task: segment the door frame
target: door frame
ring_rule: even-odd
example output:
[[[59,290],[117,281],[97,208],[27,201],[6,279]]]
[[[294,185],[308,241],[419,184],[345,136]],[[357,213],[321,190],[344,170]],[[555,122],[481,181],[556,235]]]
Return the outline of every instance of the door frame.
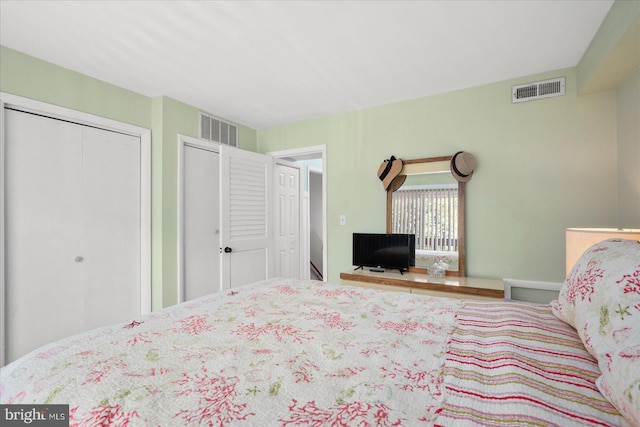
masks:
[[[184,263],[185,259],[184,254],[184,185],[185,181],[184,176],[184,152],[185,146],[189,146],[214,152],[220,155],[220,144],[215,142],[210,141],[178,134],[178,199],[178,231],[177,242],[178,246],[177,250],[178,258],[178,303],[185,302],[185,287],[184,280],[185,268]],[[217,279],[221,282],[221,276]]]
[[[141,294],[140,311],[142,315],[151,312],[151,159],[151,130],[149,129],[75,110],[3,92],[0,92],[0,128],[5,129],[5,106],[14,107],[19,110],[38,114],[56,119],[66,120],[77,124],[90,126],[134,136],[140,138],[140,227],[140,290]],[[5,224],[5,189],[6,183],[5,170],[5,131],[0,133],[0,164],[2,168],[0,175],[0,269],[3,273],[0,277],[0,303],[3,313],[0,317],[0,366],[4,366],[5,356],[5,290],[5,261],[6,257]]]
[[[323,247],[323,281],[328,281],[328,243],[327,239],[328,235],[327,220],[327,165],[326,144],[296,148],[291,149],[267,152],[266,154],[276,158],[293,158],[313,155],[318,156],[322,159],[322,199]],[[306,265],[301,268],[309,268]]]

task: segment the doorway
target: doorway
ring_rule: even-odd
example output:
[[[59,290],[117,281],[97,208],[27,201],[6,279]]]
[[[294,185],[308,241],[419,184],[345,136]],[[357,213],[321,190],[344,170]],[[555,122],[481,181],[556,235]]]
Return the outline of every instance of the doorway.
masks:
[[[326,194],[327,178],[326,145],[313,146],[272,152],[267,152],[268,155],[300,165],[302,173],[301,187],[305,206],[301,211],[301,249],[302,257],[301,276],[325,281],[328,276],[327,231],[327,198]]]
[[[272,272],[272,248],[270,242],[272,223],[272,189],[273,157],[183,135],[178,135],[179,146],[178,165],[178,234],[178,288],[179,302],[266,279]]]

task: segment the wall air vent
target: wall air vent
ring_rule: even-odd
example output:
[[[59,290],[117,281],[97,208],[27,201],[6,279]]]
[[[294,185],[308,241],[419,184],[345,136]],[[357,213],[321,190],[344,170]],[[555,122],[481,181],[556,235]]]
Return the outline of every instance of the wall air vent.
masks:
[[[237,147],[238,135],[238,129],[236,125],[202,113],[200,113],[200,138],[219,143],[235,147]]]
[[[565,95],[565,77],[560,77],[560,78],[518,85],[512,87],[512,102],[516,103],[545,98]]]

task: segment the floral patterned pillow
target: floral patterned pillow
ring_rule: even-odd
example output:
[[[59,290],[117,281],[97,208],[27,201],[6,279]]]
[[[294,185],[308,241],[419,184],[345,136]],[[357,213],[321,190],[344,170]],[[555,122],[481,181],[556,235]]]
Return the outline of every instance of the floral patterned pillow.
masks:
[[[551,303],[553,313],[560,319],[570,324],[576,329],[586,348],[598,361],[602,376],[597,380],[598,389],[628,418],[640,426],[640,243],[632,240],[610,239],[599,243],[586,250],[572,270],[562,286],[558,300]]]
[[[596,381],[596,384],[601,393],[635,426],[640,426],[640,346],[634,348],[630,347],[626,348],[620,352],[609,361],[606,367],[603,367],[603,363],[599,363],[602,374]]]

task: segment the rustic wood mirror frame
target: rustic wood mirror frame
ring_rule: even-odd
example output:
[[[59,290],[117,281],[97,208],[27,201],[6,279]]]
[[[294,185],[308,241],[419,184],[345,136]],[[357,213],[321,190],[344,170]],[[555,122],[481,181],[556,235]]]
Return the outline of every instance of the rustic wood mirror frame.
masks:
[[[465,201],[464,197],[465,193],[465,183],[458,181],[458,270],[446,270],[446,276],[452,276],[465,277],[465,234],[464,223]],[[436,157],[407,160],[403,160],[403,165],[418,165],[439,162],[447,162],[447,169],[441,169],[440,171],[448,170],[448,164],[453,156],[444,156],[440,157]],[[386,196],[386,231],[388,234],[392,233],[392,197],[393,191],[392,186],[389,186]],[[427,274],[428,270],[425,268],[419,267],[409,267],[410,272]]]

